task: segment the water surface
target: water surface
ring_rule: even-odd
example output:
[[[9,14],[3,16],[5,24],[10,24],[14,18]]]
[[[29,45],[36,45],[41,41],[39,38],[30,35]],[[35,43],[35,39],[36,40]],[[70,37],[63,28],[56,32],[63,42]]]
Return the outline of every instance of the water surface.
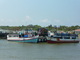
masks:
[[[70,43],[68,44],[69,43],[63,44],[55,44],[41,43],[24,43],[12,42],[5,40],[0,40],[0,60],[80,60],[80,43]]]

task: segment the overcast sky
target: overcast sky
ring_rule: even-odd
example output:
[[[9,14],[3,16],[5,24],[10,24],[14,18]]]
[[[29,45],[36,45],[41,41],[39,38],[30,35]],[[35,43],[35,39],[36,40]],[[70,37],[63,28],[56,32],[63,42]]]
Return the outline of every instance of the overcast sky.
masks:
[[[69,26],[76,25],[80,25],[80,0],[0,0],[0,26],[3,26],[1,25],[6,26],[6,25],[13,26],[18,26],[31,24],[36,25],[36,24],[39,25],[43,26],[47,26],[51,24],[54,25],[59,25],[57,26],[61,25],[65,25]]]

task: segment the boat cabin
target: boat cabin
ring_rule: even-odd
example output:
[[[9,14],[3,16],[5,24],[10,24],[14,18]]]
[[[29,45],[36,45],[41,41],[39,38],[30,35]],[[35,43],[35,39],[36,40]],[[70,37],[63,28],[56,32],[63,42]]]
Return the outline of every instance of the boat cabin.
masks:
[[[8,34],[7,37],[19,37],[19,34]]]
[[[72,34],[64,33],[66,34],[62,33],[59,33],[55,34],[47,39],[50,40],[56,40],[54,41],[58,40],[56,41],[65,40],[77,40],[78,39],[78,35],[74,34]]]

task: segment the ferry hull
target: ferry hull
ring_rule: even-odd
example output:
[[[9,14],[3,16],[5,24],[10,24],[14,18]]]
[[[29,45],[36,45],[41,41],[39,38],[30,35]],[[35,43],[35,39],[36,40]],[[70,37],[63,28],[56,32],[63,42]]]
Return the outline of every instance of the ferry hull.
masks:
[[[48,43],[79,43],[79,41],[57,41],[47,40]]]

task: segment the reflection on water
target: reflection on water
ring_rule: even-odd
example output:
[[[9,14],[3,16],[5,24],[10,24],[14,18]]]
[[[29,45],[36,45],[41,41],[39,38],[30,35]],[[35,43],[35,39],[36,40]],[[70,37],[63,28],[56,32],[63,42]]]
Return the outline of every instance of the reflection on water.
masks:
[[[12,42],[5,40],[0,40],[0,60],[80,60],[80,43],[76,43],[62,44],[55,44],[41,43],[24,43]]]

